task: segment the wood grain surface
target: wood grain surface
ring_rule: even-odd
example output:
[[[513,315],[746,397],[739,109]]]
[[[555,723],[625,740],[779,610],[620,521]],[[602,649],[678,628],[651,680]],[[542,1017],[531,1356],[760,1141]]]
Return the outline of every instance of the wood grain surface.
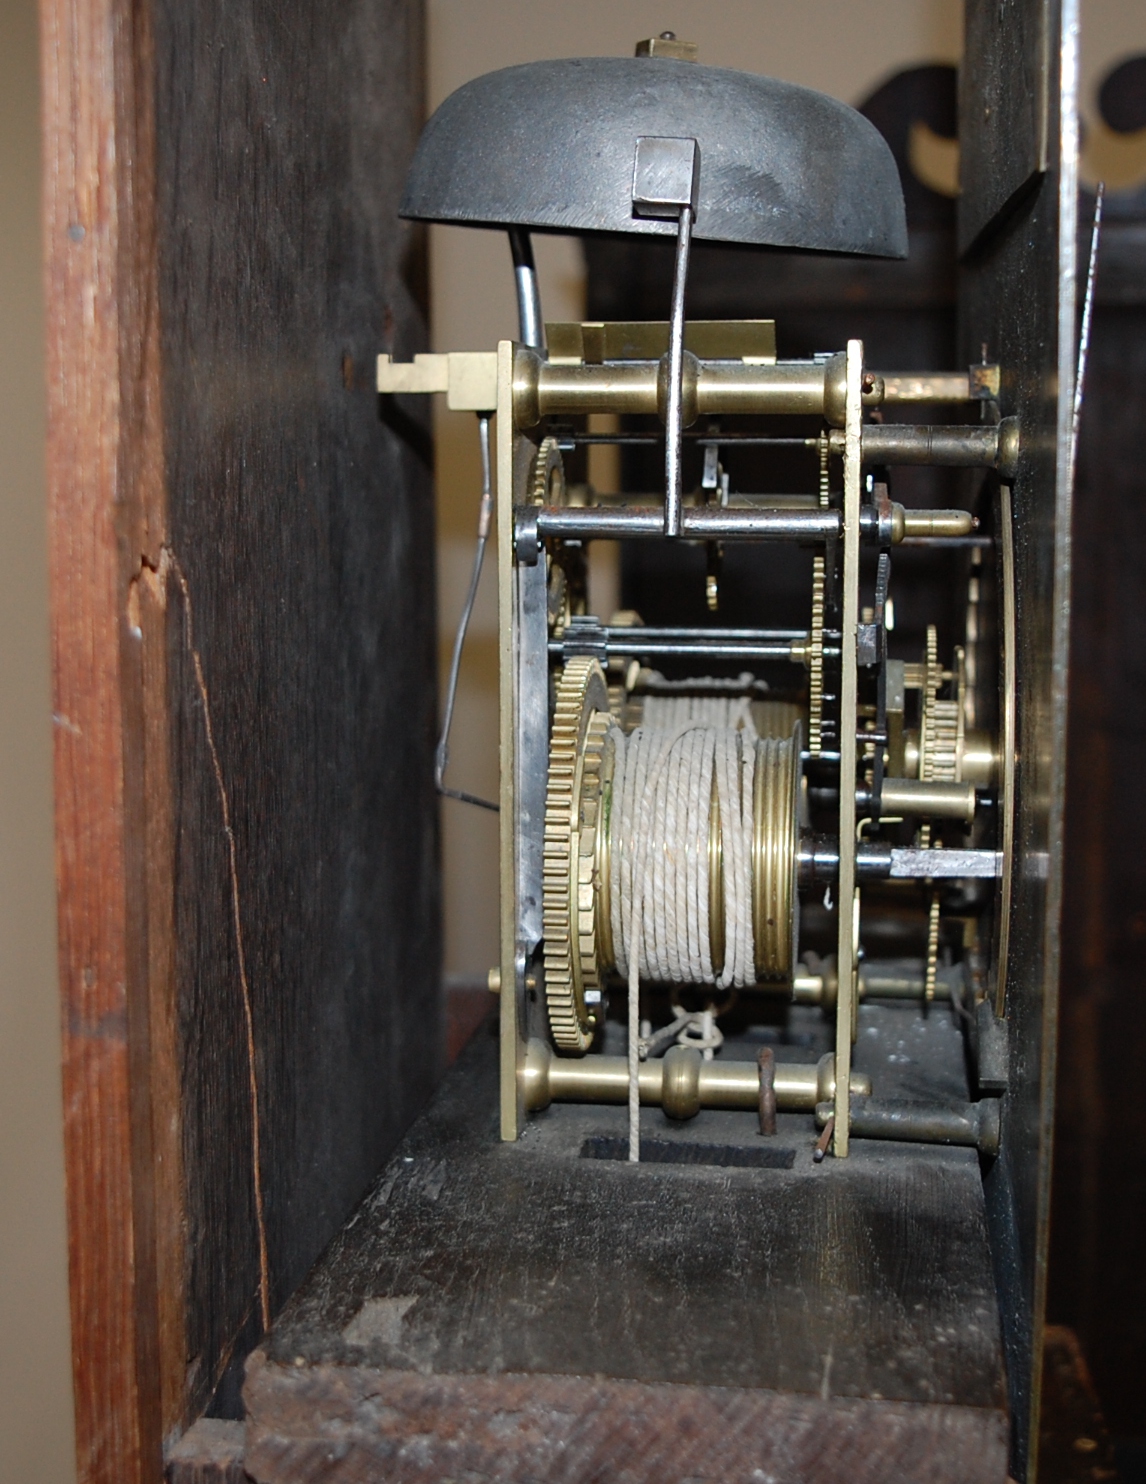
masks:
[[[141,1480],[159,1473],[161,1432],[155,1159],[152,1133],[144,850],[140,650],[126,624],[126,600],[136,551],[152,549],[164,534],[162,440],[158,420],[158,266],[155,247],[152,40],[148,15],[116,0],[45,0],[43,8],[48,435],[60,973],[63,997],[65,1132],[77,1450],[80,1480]]]
[[[969,364],[984,345],[1002,368],[999,414],[1019,418],[1023,451],[1009,497],[1014,518],[1016,702],[1015,849],[1005,982],[1009,1085],[1002,1103],[1001,1153],[984,1180],[1003,1322],[1013,1426],[1012,1474],[1023,1481],[1036,1461],[1046,1280],[1063,890],[1067,675],[1071,616],[1071,420],[1076,350],[1075,258],[1077,193],[1071,60],[1077,9],[1073,0],[1022,0],[1005,16],[987,0],[971,0],[966,10],[968,46],[974,47],[978,65],[960,71],[962,131],[960,221],[977,242],[962,262],[959,281],[960,363]],[[1044,42],[1048,60],[1047,170],[1005,209],[994,194],[1002,182],[968,167],[1012,151],[1016,161],[1038,157],[1036,119],[1005,115],[987,105],[1037,70]],[[1011,138],[1001,126],[1004,119],[1027,134]],[[989,480],[980,497],[995,498]]]
[[[1004,1484],[1007,1425],[1004,1414],[945,1406],[919,1408],[904,1403],[799,1397],[765,1391],[627,1383],[588,1377],[454,1375],[429,1381],[409,1372],[327,1366],[305,1370],[267,1364],[259,1353],[252,1359],[246,1393],[251,1414],[244,1465],[257,1484],[370,1484],[383,1478],[396,1484],[430,1484],[447,1479],[567,1484],[609,1480],[611,1484],[748,1484],[771,1478],[790,1484],[880,1484],[897,1479],[943,1484]]]
[[[247,1484],[249,1477],[244,1469],[245,1426],[241,1421],[203,1418],[193,1424],[168,1451],[165,1475],[166,1484]]]
[[[171,514],[168,564],[170,711],[176,819],[176,995],[183,1060],[187,1243],[189,1395],[236,1416],[243,1355],[338,1227],[433,1084],[441,1060],[443,1021],[438,984],[436,812],[430,771],[435,726],[433,528],[428,471],[408,445],[380,422],[372,366],[378,349],[406,358],[425,343],[417,292],[422,237],[396,220],[396,205],[421,117],[421,19],[417,5],[354,3],[333,16],[315,4],[164,6],[158,27],[165,425]]]
[[[561,1105],[532,1120],[518,1145],[497,1139],[497,1038],[479,1031],[347,1226],[293,1297],[247,1368],[247,1469],[257,1479],[666,1479],[835,1479],[848,1450],[871,1446],[855,1477],[1004,1479],[1007,1423],[1000,1339],[977,1158],[966,1150],[858,1143],[850,1160],[814,1164],[812,1116],[780,1113],[770,1145],[790,1150],[790,1168],[741,1168],[734,1161],[641,1164],[583,1158],[585,1140],[623,1127],[622,1109]],[[906,1027],[912,1013],[861,1009],[860,1045],[878,1061],[891,1044],[911,1046],[904,1076],[931,1076],[930,1060],[951,1057],[953,1077],[963,1076],[960,1035],[936,1016],[921,1035]],[[643,1135],[676,1141],[711,1160],[713,1149],[761,1146],[754,1115],[707,1111],[680,1127],[649,1108]],[[812,1011],[783,1054],[815,1058]]]
[[[441,1060],[436,813],[430,768],[434,727],[433,517],[416,409],[396,431],[381,422],[371,374],[377,350],[408,356],[425,346],[423,241],[396,220],[396,198],[422,114],[422,13],[414,0],[343,6],[335,17],[312,3],[44,0],[42,8],[56,808],[70,1255],[79,1478],[123,1483],[160,1477],[163,1444],[204,1409],[234,1415],[243,1355],[338,1227],[433,1084]]]
[[[1146,531],[1142,528],[1142,410],[1146,396],[1146,224],[1114,220],[1104,229],[1089,367],[1081,425],[1073,600],[1063,939],[1064,969],[1051,1237],[1049,1316],[1077,1331],[1111,1429],[1128,1437],[1146,1434],[1140,1377],[1146,1362],[1146,1267],[1142,1232],[1146,1229],[1146,1151],[1132,1133],[1146,1118],[1146,1083],[1137,1070],[1146,1039],[1146,1004],[1142,992],[1142,951],[1146,936],[1146,859],[1140,846],[1146,829],[1146,703],[1137,679],[1146,609]],[[1138,266],[1111,284],[1106,269],[1118,260],[1119,235],[1139,242]]]

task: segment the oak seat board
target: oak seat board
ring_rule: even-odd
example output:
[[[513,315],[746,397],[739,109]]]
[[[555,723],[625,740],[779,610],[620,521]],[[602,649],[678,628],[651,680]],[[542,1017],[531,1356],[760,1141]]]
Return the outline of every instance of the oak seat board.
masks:
[[[786,1395],[767,1391],[615,1382],[582,1377],[458,1376],[424,1378],[413,1373],[326,1365],[305,1369],[269,1364],[258,1351],[248,1364],[248,1443],[243,1466],[258,1484],[371,1484],[380,1478],[400,1484],[495,1484],[606,1484],[839,1484],[885,1484],[889,1479],[926,1480],[930,1484],[1004,1484],[1007,1428],[1003,1413],[970,1408]]]
[[[489,1036],[477,1036],[346,1227],[285,1309],[264,1345],[267,1367],[408,1373],[424,1377],[585,1376],[651,1385],[766,1389],[814,1397],[873,1398],[1005,1413],[1000,1341],[977,1158],[966,1150],[860,1145],[851,1161],[811,1164],[812,1119],[788,1115],[777,1141],[802,1146],[792,1171],[661,1164],[636,1167],[578,1157],[584,1135],[609,1130],[624,1114],[616,1108],[554,1107],[513,1147],[496,1139],[496,1053]],[[701,1139],[705,1120],[723,1142],[752,1139],[752,1120],[732,1114],[701,1114],[688,1134]],[[657,1109],[644,1112],[645,1133],[674,1136]]]

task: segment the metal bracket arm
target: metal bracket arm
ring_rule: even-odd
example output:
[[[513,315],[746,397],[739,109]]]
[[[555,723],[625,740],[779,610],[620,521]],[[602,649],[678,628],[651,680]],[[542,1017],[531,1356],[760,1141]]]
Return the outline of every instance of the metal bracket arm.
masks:
[[[451,352],[443,354],[417,354],[412,362],[395,363],[391,355],[381,353],[377,359],[377,391],[383,395],[446,393],[448,407],[454,411],[496,412],[498,360],[497,352]]]

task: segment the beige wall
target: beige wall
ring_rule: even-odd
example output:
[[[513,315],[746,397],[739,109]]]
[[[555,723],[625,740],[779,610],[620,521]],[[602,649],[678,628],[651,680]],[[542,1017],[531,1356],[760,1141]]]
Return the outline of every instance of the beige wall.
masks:
[[[39,213],[39,158],[36,12],[34,0],[0,0],[0,539],[0,1480],[31,1484],[65,1484],[74,1478],[67,1296],[52,845],[47,587],[43,451],[44,408]]]
[[[1083,181],[1090,186],[1104,179],[1108,189],[1126,188],[1146,181],[1146,129],[1132,136],[1118,136],[1104,126],[1097,112],[1096,91],[1109,69],[1127,55],[1146,53],[1146,5],[1140,0],[1082,0],[1082,26],[1080,52],[1080,105],[1084,129],[1081,174]]]

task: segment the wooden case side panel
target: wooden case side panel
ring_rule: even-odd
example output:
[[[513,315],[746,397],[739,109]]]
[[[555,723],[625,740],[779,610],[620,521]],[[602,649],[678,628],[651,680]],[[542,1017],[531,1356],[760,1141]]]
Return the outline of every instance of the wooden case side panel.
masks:
[[[380,416],[370,368],[379,347],[407,356],[425,346],[424,242],[396,220],[397,195],[422,115],[422,7],[413,0],[327,12],[314,5],[129,5],[123,0],[43,0],[44,194],[57,864],[71,1295],[79,1479],[121,1483],[160,1477],[163,1443],[211,1400],[227,1411],[226,1376],[338,1226],[432,1086],[440,1064],[437,822],[431,772],[435,683],[433,528],[424,426],[404,408]],[[263,1221],[254,1220],[252,1091],[260,1096]]]
[[[405,360],[425,347],[423,230],[398,221],[397,202],[422,119],[422,9],[414,0],[354,0],[350,5],[164,0],[156,24],[165,444],[170,517],[167,551],[170,730],[174,777],[176,977],[187,1223],[186,1414],[241,1415],[238,1388],[244,1355],[339,1227],[432,1087],[442,1064],[437,813],[432,774],[436,713],[434,529],[429,469],[419,454],[422,410],[379,406],[372,371],[380,349]]]
[[[985,217],[985,206],[996,185],[965,169],[959,210],[967,221],[984,215],[986,223],[960,269],[961,360],[978,360],[983,348],[1001,367],[1000,414],[1018,417],[1022,436],[1019,469],[1013,485],[1017,698],[1015,863],[1006,979],[1006,1016],[1009,1023],[1010,1085],[1003,1106],[1002,1152],[985,1179],[1006,1345],[1014,1432],[1012,1470],[1018,1479],[1034,1472],[1028,1456],[1030,1437],[1037,1435],[1039,1357],[1045,1296],[1050,1164],[1056,1052],[1066,741],[1066,685],[1070,603],[1071,422],[1076,352],[1077,14],[1076,0],[1024,0],[1021,17],[969,0],[967,34],[975,46],[973,63],[961,69],[960,128],[971,161],[1002,147],[978,136],[999,129],[1002,121],[985,103],[1001,76],[1015,75],[1015,44],[1034,54],[1044,49],[1049,61],[1046,170],[1030,190],[993,220]],[[1036,123],[1030,138],[1015,138],[1015,151],[1032,149]]]
[[[1127,675],[1146,640],[1146,533],[1142,521],[1141,409],[1146,403],[1146,253],[1139,257],[1137,305],[1117,280],[1119,233],[1140,235],[1141,223],[1108,220],[1102,227],[1095,314],[1082,415],[1075,545],[1065,874],[1060,1059],[1056,1110],[1049,1314],[1076,1330],[1112,1431],[1132,1436],[1142,1416],[1139,1377],[1146,1362],[1146,1283],[1141,1234],[1146,1224],[1146,1148],[1121,1132],[1146,1123],[1146,1084],[1139,1074],[1141,1047],[1146,1044],[1146,1004],[1141,993],[1141,956],[1146,927],[1146,860],[1139,846],[1146,831],[1146,695]]]

